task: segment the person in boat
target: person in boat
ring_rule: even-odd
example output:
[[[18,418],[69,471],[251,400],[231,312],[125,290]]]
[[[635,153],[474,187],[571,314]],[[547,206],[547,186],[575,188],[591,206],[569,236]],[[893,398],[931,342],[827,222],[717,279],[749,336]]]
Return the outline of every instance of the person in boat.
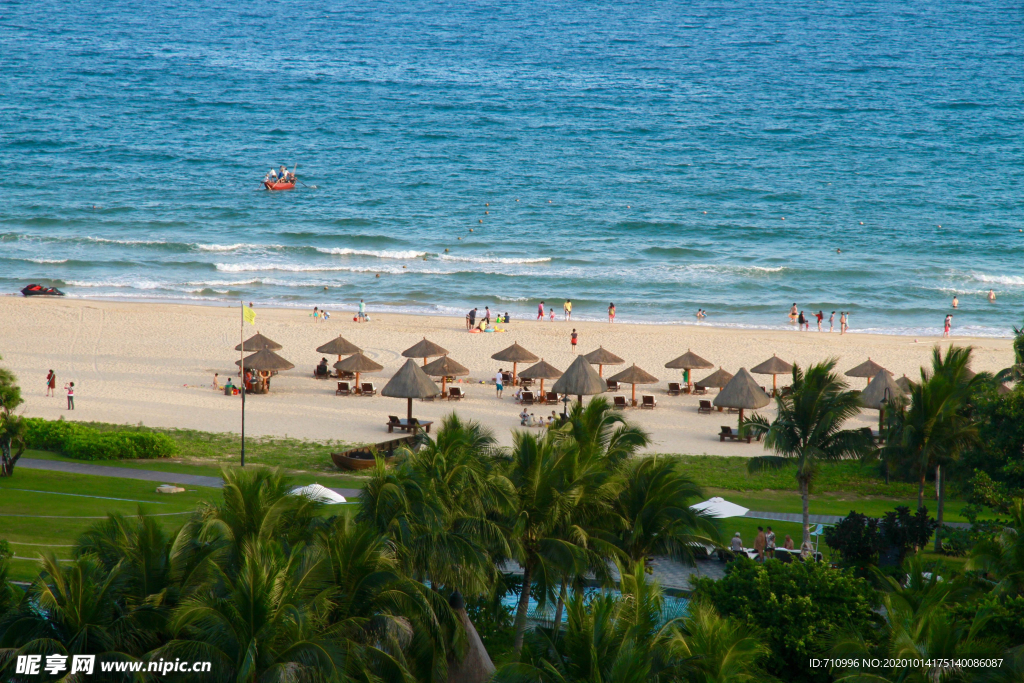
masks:
[[[294,178],[287,170],[283,164],[280,169],[279,177],[281,182],[293,182]]]

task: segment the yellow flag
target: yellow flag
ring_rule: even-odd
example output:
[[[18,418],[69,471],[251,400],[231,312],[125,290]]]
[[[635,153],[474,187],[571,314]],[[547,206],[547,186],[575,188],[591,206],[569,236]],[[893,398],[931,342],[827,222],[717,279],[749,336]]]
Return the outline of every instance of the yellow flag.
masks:
[[[253,325],[255,324],[256,315],[254,310],[251,308],[243,305],[243,317],[245,321]]]

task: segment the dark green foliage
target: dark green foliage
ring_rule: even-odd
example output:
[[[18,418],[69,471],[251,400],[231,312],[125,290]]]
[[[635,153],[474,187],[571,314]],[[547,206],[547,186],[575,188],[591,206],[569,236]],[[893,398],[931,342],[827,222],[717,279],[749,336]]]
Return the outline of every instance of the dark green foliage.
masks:
[[[838,552],[845,564],[849,566],[864,567],[877,562],[877,555],[880,549],[879,545],[880,537],[878,520],[856,512],[852,511],[836,525],[825,529],[825,540],[829,547]]]
[[[15,375],[4,368],[0,368],[0,477],[7,477],[12,475],[16,464],[25,450],[25,420],[14,411],[24,402]]]
[[[985,426],[979,433],[980,443],[964,453],[956,474],[965,479],[978,470],[986,473],[992,480],[1014,489],[1024,489],[1024,383],[1020,383],[1008,394],[1000,394],[994,390],[983,392],[976,400],[976,420]]]
[[[761,564],[742,559],[728,565],[726,576],[717,582],[707,578],[697,579],[693,596],[709,600],[725,616],[732,616],[758,629],[772,652],[767,665],[768,672],[788,681],[814,683],[823,683],[831,679],[826,671],[809,669],[807,660],[827,652],[831,639],[841,632],[848,630],[869,634],[880,618],[873,610],[878,601],[877,594],[866,580],[857,578],[849,571],[832,569],[827,564],[811,562],[782,563],[773,559]]]
[[[926,508],[919,508],[917,512],[912,515],[906,506],[898,506],[895,511],[886,513],[880,523],[879,528],[883,548],[893,549],[896,553],[895,564],[901,565],[911,550],[923,548],[938,525],[936,521],[928,516]]]
[[[1011,596],[989,593],[975,600],[962,601],[951,605],[950,610],[956,619],[965,623],[972,623],[980,619],[985,620],[978,636],[1001,643],[1005,646],[1012,646],[1024,643],[1024,595]]]
[[[91,461],[160,458],[172,457],[178,452],[175,442],[167,435],[147,430],[128,427],[115,431],[102,431],[86,425],[61,420],[53,421],[36,418],[26,418],[26,443],[29,448],[58,452],[72,458]]]

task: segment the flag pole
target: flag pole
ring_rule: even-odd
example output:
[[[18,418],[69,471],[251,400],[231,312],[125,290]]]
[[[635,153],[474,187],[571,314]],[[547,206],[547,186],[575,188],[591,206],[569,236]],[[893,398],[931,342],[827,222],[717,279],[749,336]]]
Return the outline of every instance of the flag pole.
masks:
[[[244,377],[245,370],[244,369],[244,302],[240,301],[240,381],[242,397],[241,418],[241,466],[245,467],[245,409],[246,389]]]

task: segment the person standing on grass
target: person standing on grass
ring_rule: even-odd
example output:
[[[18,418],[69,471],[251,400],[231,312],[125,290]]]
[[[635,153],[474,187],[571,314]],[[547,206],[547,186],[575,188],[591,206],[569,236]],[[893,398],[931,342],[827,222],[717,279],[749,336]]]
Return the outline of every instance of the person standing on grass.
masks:
[[[766,553],[768,558],[774,558],[776,546],[776,536],[771,526],[767,526],[766,543]]]
[[[67,395],[67,400],[68,410],[74,410],[74,383],[73,381],[66,384],[65,388]]]
[[[756,552],[758,561],[763,562],[764,560],[767,540],[762,526],[757,526],[758,531],[754,545],[754,549]]]
[[[499,370],[495,378],[496,388],[496,392],[497,398],[501,399],[503,392],[503,370],[499,368]]]
[[[571,346],[573,354],[576,354],[578,335],[574,327],[570,336],[571,338]]]
[[[55,397],[55,392],[56,376],[54,370],[50,369],[46,378],[46,396],[50,396]]]

